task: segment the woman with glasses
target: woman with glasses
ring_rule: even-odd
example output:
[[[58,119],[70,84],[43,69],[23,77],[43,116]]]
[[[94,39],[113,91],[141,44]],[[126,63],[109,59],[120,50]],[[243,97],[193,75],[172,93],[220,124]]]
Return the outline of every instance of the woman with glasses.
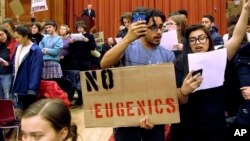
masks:
[[[177,94],[180,104],[180,113],[181,121],[179,124],[175,124],[171,125],[171,136],[173,141],[226,141],[226,124],[225,119],[224,108],[225,106],[224,101],[225,91],[224,86],[202,90],[196,91],[194,92],[195,89],[199,87],[203,80],[203,78],[200,73],[195,74],[197,75],[192,76],[192,71],[188,72],[188,65],[187,54],[191,53],[208,52],[214,50],[213,45],[212,39],[208,30],[204,26],[200,25],[192,25],[186,29],[185,38],[184,48],[182,56],[179,57],[176,62],[176,66],[177,85],[178,89]],[[245,0],[243,3],[243,7],[241,15],[239,20],[235,28],[232,38],[224,45],[227,50],[227,60],[230,61],[236,53],[239,48],[245,34],[245,31],[250,10],[250,1]]]
[[[183,15],[179,14],[178,15],[174,15],[170,17],[169,18],[167,22],[166,23],[167,32],[168,31],[176,30],[177,32],[178,44],[174,45],[175,50],[174,51],[176,58],[179,56],[183,49],[183,43],[184,33],[187,26],[186,19],[187,18]]]

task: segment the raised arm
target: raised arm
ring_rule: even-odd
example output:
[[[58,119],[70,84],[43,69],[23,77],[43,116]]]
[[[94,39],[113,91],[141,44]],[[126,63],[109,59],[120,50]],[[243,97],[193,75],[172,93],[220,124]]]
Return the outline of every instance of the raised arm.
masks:
[[[117,44],[108,51],[106,52],[101,61],[101,68],[108,68],[114,66],[122,57],[125,51],[131,42],[132,42],[137,39],[141,36],[145,35],[147,30],[147,26],[145,23],[145,21],[139,21],[135,23],[134,23],[129,27],[128,32],[124,38]]]
[[[232,37],[230,39],[224,46],[227,48],[228,60],[231,60],[233,58],[237,51],[240,47],[242,41],[246,32],[246,28],[248,20],[250,9],[250,0],[244,0],[243,2],[243,6],[241,14],[239,19],[235,27]]]

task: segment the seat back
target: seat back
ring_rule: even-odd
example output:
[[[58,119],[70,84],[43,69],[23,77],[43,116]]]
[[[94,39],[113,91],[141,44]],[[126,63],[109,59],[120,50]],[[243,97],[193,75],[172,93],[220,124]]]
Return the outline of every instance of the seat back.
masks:
[[[12,100],[10,100],[0,99],[0,125],[3,125],[10,122],[15,120],[16,119],[14,109],[14,105]]]

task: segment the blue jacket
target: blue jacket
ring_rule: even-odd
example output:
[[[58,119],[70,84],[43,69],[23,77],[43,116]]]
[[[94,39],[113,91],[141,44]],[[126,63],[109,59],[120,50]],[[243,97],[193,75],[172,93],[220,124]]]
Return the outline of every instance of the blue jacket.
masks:
[[[39,47],[42,49],[46,48],[47,49],[47,53],[43,55],[43,60],[46,61],[58,61],[59,63],[60,59],[60,54],[61,50],[63,47],[63,41],[61,37],[57,35],[54,36],[48,35],[46,36],[45,36],[39,44]]]
[[[32,95],[36,95],[37,90],[38,90],[42,74],[43,66],[43,55],[41,50],[38,45],[34,44],[33,44],[29,52],[23,59],[20,65],[17,73],[16,76],[15,82],[12,84],[11,93],[16,93],[20,95],[25,95],[29,94]],[[14,63],[14,67],[12,68],[15,68],[15,60]]]
[[[217,30],[213,28],[210,32],[210,34],[212,38],[214,45],[214,46],[219,45],[223,45],[224,44],[223,39],[220,34],[216,31]]]

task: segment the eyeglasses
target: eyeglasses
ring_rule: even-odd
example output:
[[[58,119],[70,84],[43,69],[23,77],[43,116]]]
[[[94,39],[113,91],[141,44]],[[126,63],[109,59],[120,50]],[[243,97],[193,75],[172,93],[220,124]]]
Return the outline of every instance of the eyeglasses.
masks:
[[[167,24],[166,22],[166,26],[171,26],[176,25],[176,24],[172,22],[168,22]]]
[[[148,29],[150,29],[152,31],[157,32],[159,28],[161,32],[162,31],[165,29],[165,26],[161,25],[158,27],[155,25],[151,25],[153,26],[149,26]]]
[[[203,35],[199,35],[196,39],[196,37],[191,37],[187,40],[189,40],[189,44],[193,45],[197,43],[197,40],[201,43],[203,44],[207,42],[207,38],[208,38],[205,34],[201,34]]]

